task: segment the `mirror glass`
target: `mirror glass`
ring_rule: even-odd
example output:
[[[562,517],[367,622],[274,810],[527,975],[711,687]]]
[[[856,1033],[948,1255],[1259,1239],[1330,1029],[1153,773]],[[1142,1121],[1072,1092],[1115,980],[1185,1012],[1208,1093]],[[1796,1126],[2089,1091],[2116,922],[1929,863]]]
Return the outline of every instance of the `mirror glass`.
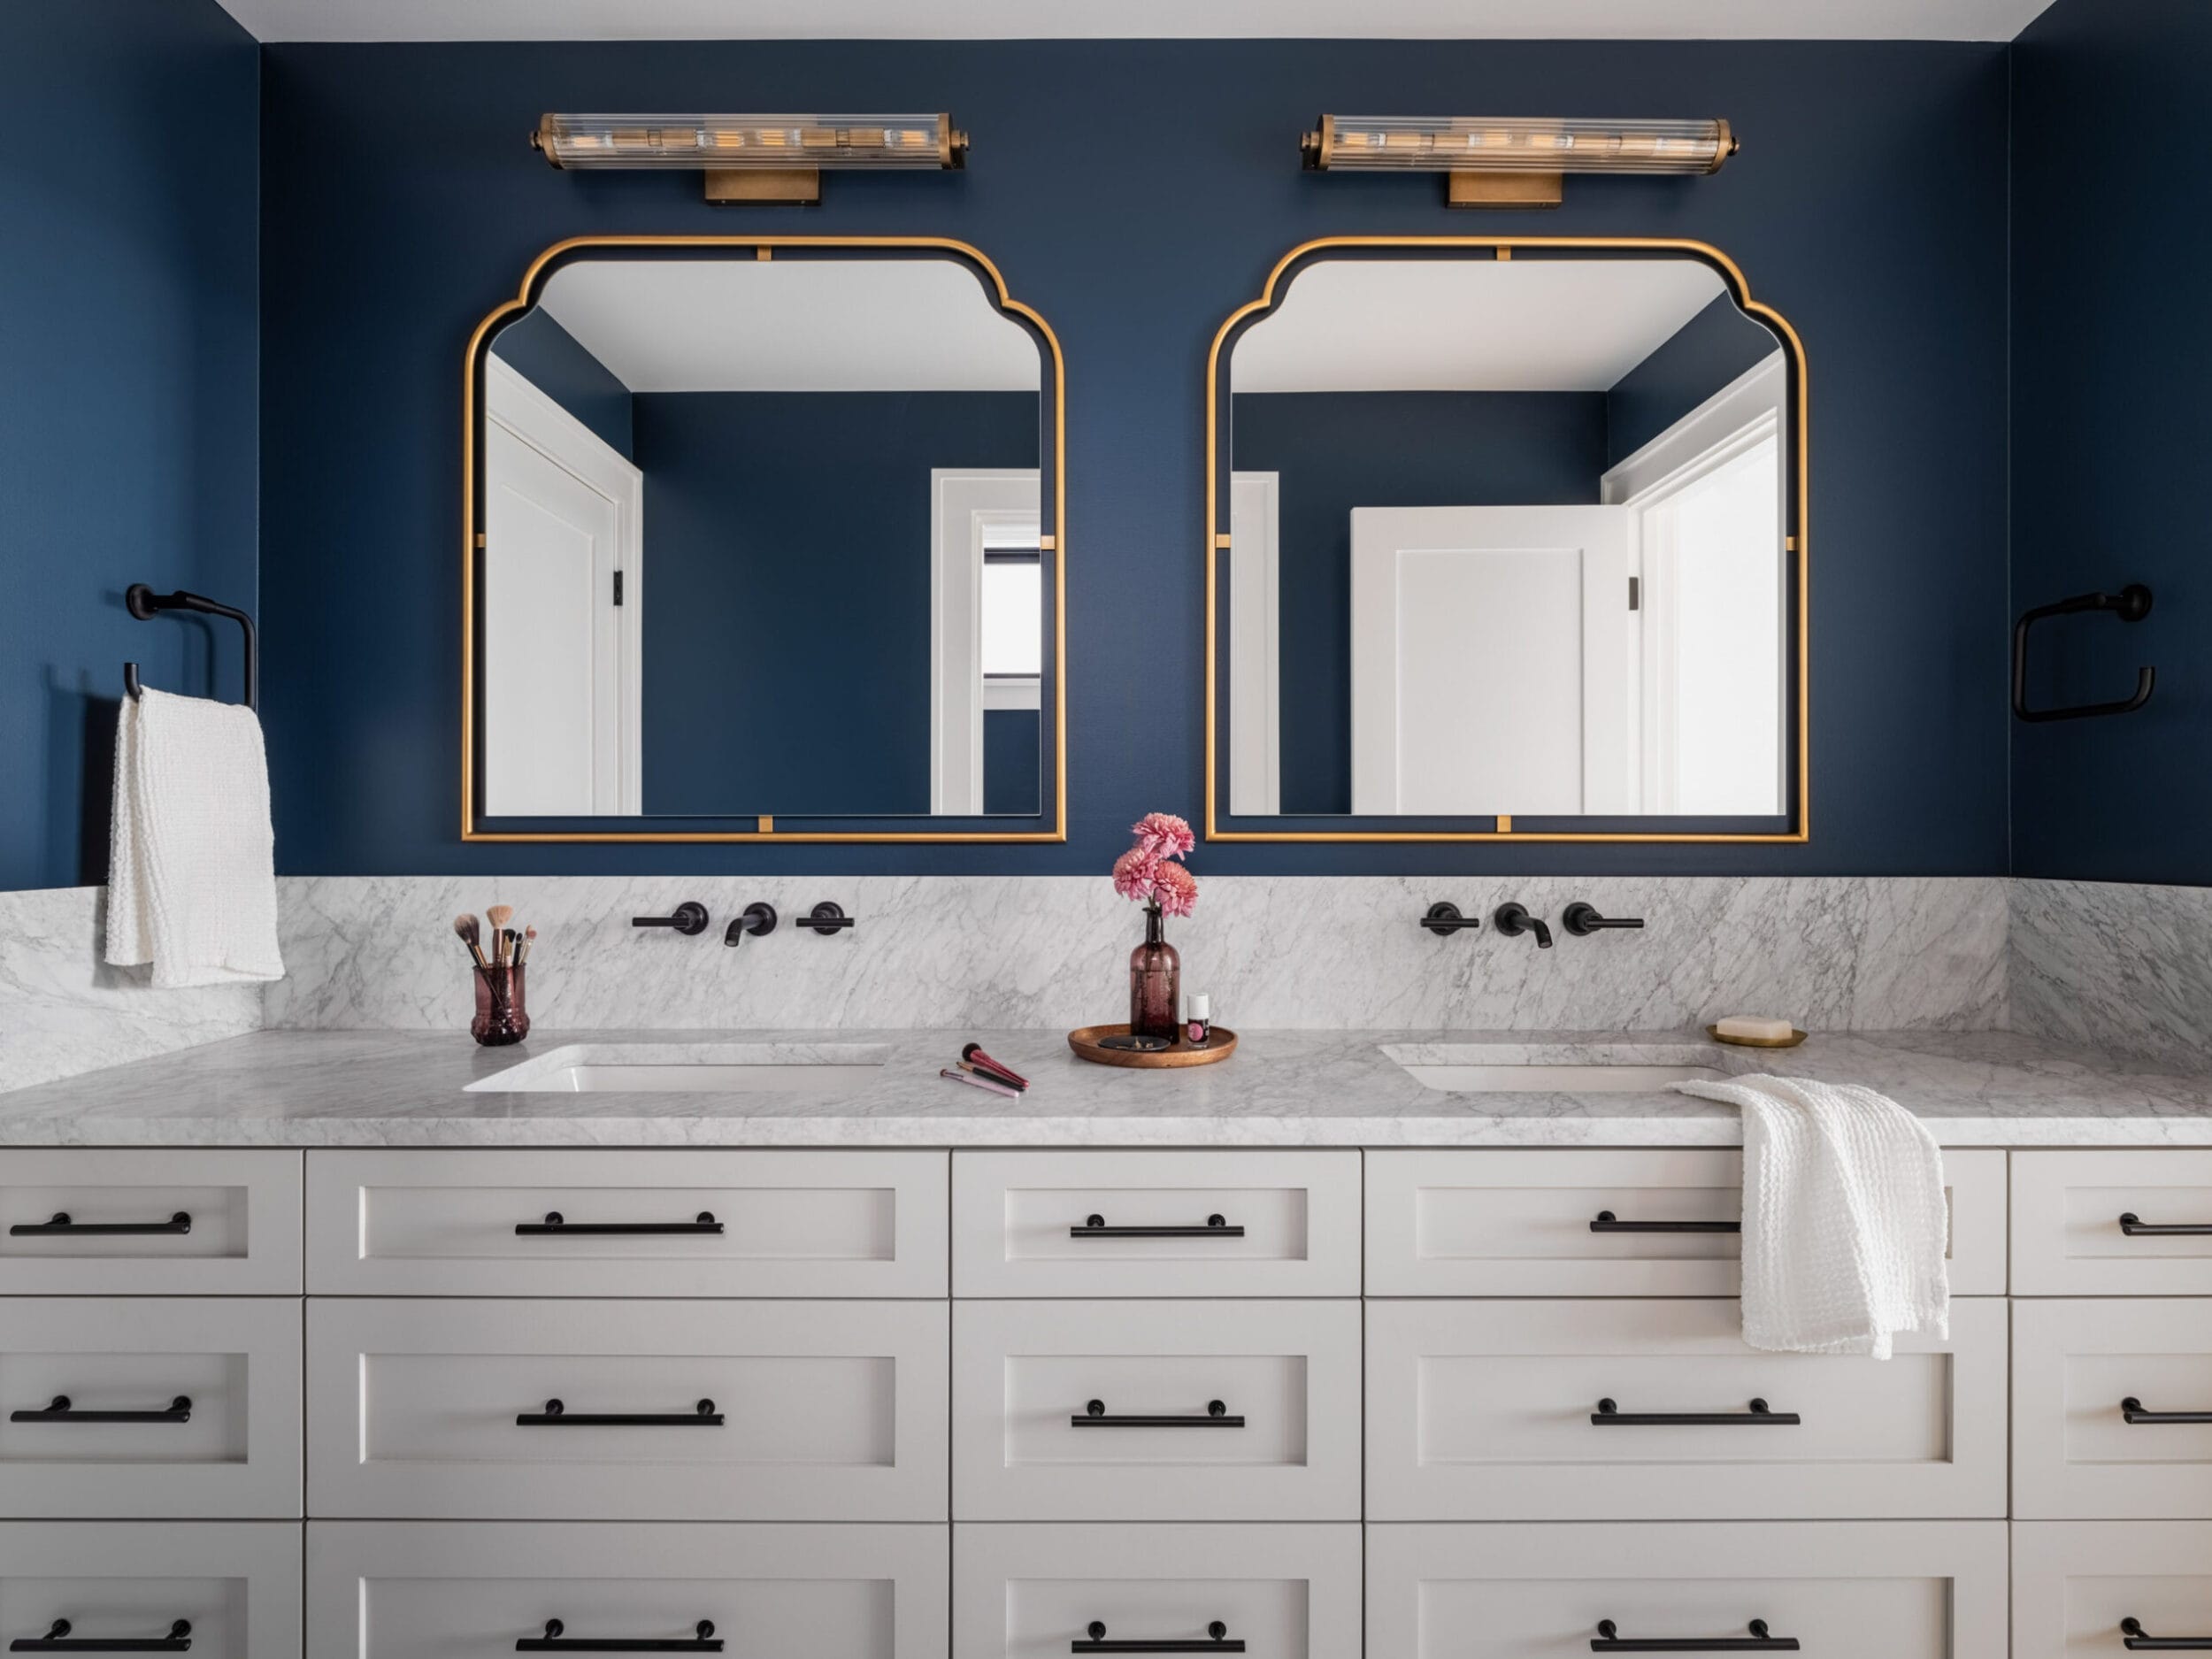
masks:
[[[1714,269],[1689,257],[1492,257],[1487,249],[1471,257],[1322,258],[1294,273],[1274,309],[1234,338],[1227,372],[1229,550],[1216,562],[1222,626],[1217,658],[1231,816],[1776,817],[1788,807],[1791,561],[1786,552],[1790,433],[1786,362],[1778,335],[1740,309]]]
[[[491,817],[1035,816],[1044,810],[1043,738],[1056,598],[1040,471],[1043,347],[964,263],[941,257],[758,257],[749,246],[700,257],[588,257],[560,265],[481,357],[482,508],[477,681],[482,810]]]

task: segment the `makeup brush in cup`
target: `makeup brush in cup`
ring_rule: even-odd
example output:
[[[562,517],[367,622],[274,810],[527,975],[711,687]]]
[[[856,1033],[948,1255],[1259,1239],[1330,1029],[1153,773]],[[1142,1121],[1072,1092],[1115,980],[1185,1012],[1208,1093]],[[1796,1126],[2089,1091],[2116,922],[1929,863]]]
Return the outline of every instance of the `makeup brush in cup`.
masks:
[[[496,904],[488,907],[485,915],[493,930],[495,960],[501,965],[506,965],[511,959],[508,925],[514,913],[512,905]]]
[[[490,965],[480,946],[479,924],[474,915],[464,914],[456,917],[453,921],[453,932],[465,942],[478,969],[487,969]]]
[[[514,966],[520,967],[526,964],[533,944],[537,936],[537,931],[534,926],[526,927],[523,931],[522,941],[517,950]]]

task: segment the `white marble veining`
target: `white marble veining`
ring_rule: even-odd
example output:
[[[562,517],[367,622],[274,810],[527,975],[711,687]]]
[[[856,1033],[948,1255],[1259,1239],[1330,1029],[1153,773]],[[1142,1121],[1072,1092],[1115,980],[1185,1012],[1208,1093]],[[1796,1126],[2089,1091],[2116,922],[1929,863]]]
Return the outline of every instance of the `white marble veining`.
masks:
[[[2212,1062],[2212,888],[2021,879],[2010,884],[2010,965],[2014,1022],[2017,1027],[2089,1047],[2183,1065]]]
[[[1773,1055],[1701,1042],[1694,1033],[1247,1031],[1228,1063],[1179,1071],[1126,1071],[1081,1063],[1054,1031],[852,1031],[849,1041],[888,1044],[890,1056],[869,1082],[826,1093],[545,1094],[470,1087],[537,1053],[578,1043],[619,1048],[621,1033],[538,1032],[526,1046],[486,1051],[455,1033],[266,1032],[0,1097],[0,1145],[439,1146],[1703,1146],[1740,1144],[1740,1117],[1719,1103],[1664,1093],[1447,1094],[1422,1087],[1384,1050],[1417,1053],[1479,1045],[1540,1063],[1565,1064],[1651,1045],[1738,1074],[1775,1064]],[[1820,1033],[1786,1056],[1789,1073],[1871,1085],[1916,1111],[1947,1145],[2212,1145],[2212,1071],[2147,1070],[2014,1033]],[[1026,1096],[1009,1101],[937,1077],[967,1035],[1033,1080]],[[807,1032],[673,1033],[655,1041],[805,1043]]]
[[[1999,879],[1215,877],[1204,880],[1197,916],[1168,927],[1183,959],[1185,988],[1210,993],[1216,1018],[1235,1028],[1667,1029],[1737,1012],[1774,1013],[1809,1029],[1991,1029],[2005,1019],[2006,894]],[[611,1028],[926,1026],[1065,1027],[1113,1019],[1125,1004],[1125,955],[1141,934],[1140,912],[1098,878],[297,878],[280,882],[283,949],[291,977],[268,992],[271,1027],[457,1031],[471,1010],[467,963],[449,930],[453,915],[505,902],[540,930],[526,995],[538,1025]],[[1553,950],[1483,929],[1440,940],[1414,925],[1431,902],[1444,898],[1482,918],[1509,898],[1554,919],[1572,899],[1648,921],[1643,931],[1559,938]],[[696,938],[630,926],[633,914],[665,914],[685,898],[704,902],[714,924]],[[776,933],[729,949],[721,943],[726,920],[757,899],[772,903],[784,919]],[[826,938],[794,927],[791,919],[826,898],[858,918],[857,930]]]
[[[104,888],[80,887],[0,892],[0,1090],[18,1088],[254,1031],[263,1023],[264,987],[257,983],[155,991],[149,982],[149,970],[112,968],[102,961]]]

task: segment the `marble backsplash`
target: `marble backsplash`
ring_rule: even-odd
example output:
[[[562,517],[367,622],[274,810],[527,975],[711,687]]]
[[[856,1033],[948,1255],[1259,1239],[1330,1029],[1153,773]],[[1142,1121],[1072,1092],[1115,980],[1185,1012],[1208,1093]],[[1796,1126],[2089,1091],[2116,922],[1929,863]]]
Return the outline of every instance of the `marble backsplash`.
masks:
[[[1215,878],[1204,879],[1198,915],[1168,926],[1183,959],[1185,989],[1210,993],[1215,1018],[1233,1027],[1675,1030],[1732,1012],[1770,1012],[1816,1029],[2001,1028],[2007,1021],[2007,885],[1999,879],[1799,878]],[[503,902],[540,929],[526,993],[533,1021],[551,1027],[1064,1027],[1125,1018],[1125,956],[1141,933],[1141,912],[1093,878],[288,879],[280,884],[286,980],[267,988],[266,1024],[280,1027],[459,1029],[472,1009],[467,958],[449,931],[452,916]],[[1568,938],[1555,920],[1573,899],[1647,921],[1644,930]],[[1486,916],[1509,898],[1554,922],[1555,949],[1494,933]],[[686,898],[704,903],[713,925],[695,938],[630,926],[632,915],[667,913]],[[756,899],[772,903],[785,919],[774,933],[725,948],[724,924]],[[1440,898],[1486,920],[1482,930],[1438,939],[1415,923]],[[858,918],[856,930],[825,938],[794,927],[790,919],[827,898]]]
[[[2014,1025],[2057,1040],[2130,1055],[2157,1063],[2201,1063],[2212,1047],[2212,888],[2021,879],[2009,883],[2009,973]]]
[[[103,963],[104,887],[0,891],[0,1089],[19,1087],[257,1030],[264,1020],[263,987],[255,984],[157,991],[148,983],[149,970],[113,968]]]

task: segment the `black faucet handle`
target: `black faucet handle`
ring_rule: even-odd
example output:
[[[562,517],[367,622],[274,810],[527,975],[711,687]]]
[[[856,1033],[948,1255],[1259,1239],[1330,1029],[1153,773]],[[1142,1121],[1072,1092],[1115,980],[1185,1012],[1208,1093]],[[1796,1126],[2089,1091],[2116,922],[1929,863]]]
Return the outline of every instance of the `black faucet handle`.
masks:
[[[835,902],[822,902],[815,904],[808,914],[795,918],[795,926],[810,929],[822,936],[832,935],[841,929],[854,929],[856,926],[856,918],[847,915]]]
[[[1541,918],[1533,915],[1519,902],[1509,902],[1498,907],[1493,917],[1494,926],[1504,937],[1517,937],[1525,933],[1533,933],[1540,949],[1552,949],[1553,941],[1549,927]]]
[[[687,901],[678,905],[672,914],[665,917],[633,917],[632,925],[636,927],[668,927],[683,935],[695,935],[705,931],[710,920],[706,907],[697,902]]]
[[[1448,937],[1462,930],[1477,930],[1482,926],[1479,918],[1464,918],[1455,903],[1448,902],[1439,902],[1431,905],[1417,925],[1440,937]]]
[[[1642,929],[1646,924],[1641,918],[1607,918],[1586,902],[1577,901],[1568,905],[1563,914],[1563,926],[1571,935],[1582,937],[1601,930],[1626,929]]]

